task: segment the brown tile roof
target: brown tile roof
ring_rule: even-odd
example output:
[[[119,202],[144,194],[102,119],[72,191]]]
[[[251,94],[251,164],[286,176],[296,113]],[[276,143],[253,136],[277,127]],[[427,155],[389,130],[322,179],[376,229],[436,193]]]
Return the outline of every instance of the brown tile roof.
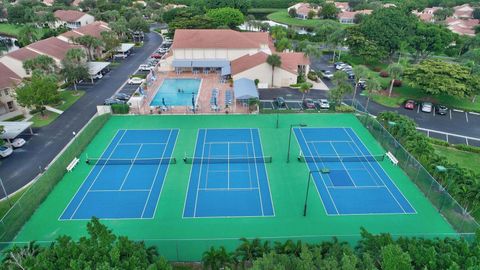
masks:
[[[334,2],[335,7],[339,8],[337,9],[345,10],[345,11],[350,9],[349,3],[347,2]]]
[[[40,55],[41,54],[39,54],[24,47],[14,51],[7,54],[6,55],[22,62],[26,60],[32,59]]]
[[[66,32],[60,35],[69,38],[76,38],[81,36],[88,35],[98,38],[101,38],[101,33],[106,31],[110,31],[110,28],[109,28],[107,23],[100,21],[96,21],[91,24],[86,25],[70,31]]]
[[[474,10],[469,4],[465,4],[463,5],[454,7],[454,16],[460,18],[471,18],[473,14],[473,10]]]
[[[28,48],[39,52],[60,60],[64,59],[66,52],[70,49],[75,48],[79,48],[82,46],[73,45],[59,39],[55,37],[51,37],[46,39],[36,42],[27,46]]]
[[[364,14],[368,15],[372,13],[374,11],[372,10],[360,10],[356,11],[352,11],[354,12],[347,11],[339,13],[338,16],[339,19],[354,19],[356,14]]]
[[[21,78],[11,70],[5,65],[2,63],[0,63],[0,75],[1,73],[0,80],[0,89],[3,89],[8,88],[13,86],[21,81]]]
[[[434,15],[433,14],[425,13],[419,13],[416,15],[420,18],[419,19],[425,22],[431,22],[433,18]]]
[[[69,22],[74,22],[78,20],[85,15],[87,14],[85,13],[74,10],[58,10],[54,12],[55,19],[56,18],[62,21]]]
[[[71,5],[74,6],[79,6],[79,4],[84,0],[74,0]]]
[[[245,32],[245,33],[232,30],[218,29],[177,29],[174,36],[172,49],[186,48],[241,48],[245,49],[252,48],[259,48],[261,44],[265,44],[269,45],[269,40],[268,33],[264,32],[253,33]]]
[[[261,64],[266,63],[268,56],[269,55],[263,52],[259,52],[252,55],[246,55],[236,59],[231,62],[231,71],[233,75],[240,73],[244,71],[252,68]],[[288,52],[286,53],[280,53],[278,54],[281,58],[282,65],[279,67],[285,70],[296,74],[299,65],[309,65],[310,63],[308,57],[305,57],[303,53],[293,52]]]
[[[449,17],[445,20],[445,24],[446,22],[448,28],[453,32],[461,35],[465,35],[474,36],[475,34],[475,29],[474,31],[475,26],[479,25],[480,24],[480,20],[476,19],[457,19],[452,17]]]

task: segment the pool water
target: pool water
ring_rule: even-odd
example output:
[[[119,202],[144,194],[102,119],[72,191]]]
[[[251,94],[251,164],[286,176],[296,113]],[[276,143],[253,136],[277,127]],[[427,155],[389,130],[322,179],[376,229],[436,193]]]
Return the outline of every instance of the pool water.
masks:
[[[192,106],[192,92],[194,96],[196,101],[198,96],[199,88],[201,81],[200,79],[164,79],[164,80],[157,92],[155,96],[149,106],[163,106],[162,98],[166,106]]]

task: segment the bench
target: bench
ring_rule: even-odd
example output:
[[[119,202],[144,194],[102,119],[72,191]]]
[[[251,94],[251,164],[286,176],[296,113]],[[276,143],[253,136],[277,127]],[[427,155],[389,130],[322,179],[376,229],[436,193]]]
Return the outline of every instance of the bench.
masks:
[[[68,172],[71,172],[76,165],[77,165],[80,160],[80,158],[79,160],[76,156],[69,164],[66,168]]]
[[[398,165],[399,162],[391,152],[390,151],[386,153],[386,155],[391,161],[394,165]]]

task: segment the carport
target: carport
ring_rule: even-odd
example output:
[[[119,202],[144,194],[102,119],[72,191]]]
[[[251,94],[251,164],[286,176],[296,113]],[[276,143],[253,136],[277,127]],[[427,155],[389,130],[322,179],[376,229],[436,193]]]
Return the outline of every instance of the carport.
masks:
[[[258,90],[253,80],[252,80],[245,78],[241,78],[239,79],[234,81],[233,84],[234,95],[236,100],[242,102],[243,106],[248,106],[248,105],[247,101],[251,99],[258,99],[259,95]]]
[[[110,62],[87,62],[88,71],[91,81],[92,85],[93,84],[94,76],[106,68],[110,65]]]
[[[31,127],[33,124],[33,122],[9,122],[3,121],[5,122],[0,122],[0,126],[3,126],[4,132],[0,134],[0,139],[8,140],[6,141],[10,143],[12,142],[10,141],[16,138],[16,137],[26,130],[29,129],[30,134],[34,135],[33,134]]]
[[[132,48],[133,48],[135,44],[131,43],[121,43],[121,45],[116,48],[116,53],[119,54],[120,54],[126,57],[130,53]]]

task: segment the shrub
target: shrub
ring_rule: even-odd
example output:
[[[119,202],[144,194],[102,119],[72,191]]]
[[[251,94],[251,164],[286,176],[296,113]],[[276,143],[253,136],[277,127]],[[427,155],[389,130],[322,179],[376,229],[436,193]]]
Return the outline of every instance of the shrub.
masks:
[[[111,105],[112,113],[117,114],[128,114],[130,109],[128,105],[126,104],[113,104]]]
[[[384,78],[389,77],[389,75],[387,71],[381,71],[379,74],[379,76]]]
[[[377,66],[373,67],[372,70],[376,72],[380,72],[382,70],[381,67]]]
[[[306,81],[305,76],[303,74],[299,74],[301,75],[297,76],[297,84],[300,84]]]
[[[318,79],[317,74],[314,72],[309,72],[307,76],[308,78],[309,79],[313,81],[317,81]]]
[[[340,106],[335,106],[335,111],[338,112],[354,112],[355,110],[354,108],[348,105],[338,105]]]
[[[259,83],[259,79],[255,79],[254,82],[257,87]]]
[[[394,81],[393,86],[396,87],[401,87],[402,85],[402,81],[397,79],[395,80]]]

